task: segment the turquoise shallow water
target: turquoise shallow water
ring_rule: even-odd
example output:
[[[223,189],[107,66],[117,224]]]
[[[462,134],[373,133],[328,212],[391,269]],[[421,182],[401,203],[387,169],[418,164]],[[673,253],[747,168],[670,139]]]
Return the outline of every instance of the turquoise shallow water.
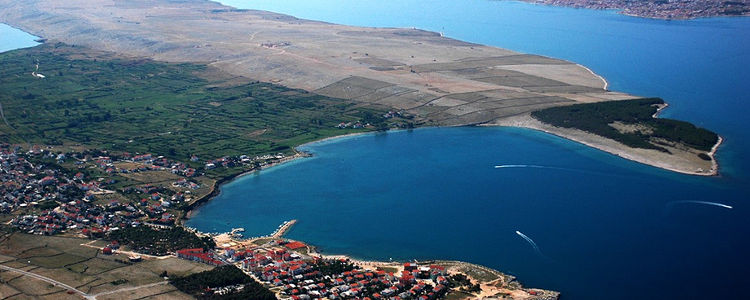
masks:
[[[7,25],[7,24],[0,23],[0,52],[3,52],[16,49],[30,47],[40,44],[34,41],[39,38],[29,34],[25,32]]]
[[[565,299],[651,299],[736,298],[737,291],[750,284],[748,251],[750,228],[748,205],[748,140],[747,103],[750,56],[750,18],[715,18],[687,21],[648,20],[619,15],[614,12],[552,7],[502,1],[407,0],[403,1],[265,1],[222,1],[231,6],[275,11],[309,19],[362,26],[415,27],[442,32],[449,37],[526,52],[567,59],[586,65],[609,80],[611,89],[646,96],[661,96],[671,104],[662,116],[683,119],[722,133],[726,140],[719,153],[722,176],[710,178],[681,175],[631,162],[560,138],[528,130],[508,128],[440,128],[369,135],[303,147],[317,156],[245,177],[224,186],[219,197],[205,205],[188,224],[204,231],[224,231],[234,227],[245,227],[250,235],[269,233],[285,219],[300,219],[288,236],[320,246],[324,251],[378,259],[444,258],[476,262],[517,275],[524,284],[562,291]],[[520,230],[539,246],[540,254],[514,231]],[[708,201],[731,205],[732,209],[692,201]],[[500,164],[529,165],[523,168],[493,168]]]

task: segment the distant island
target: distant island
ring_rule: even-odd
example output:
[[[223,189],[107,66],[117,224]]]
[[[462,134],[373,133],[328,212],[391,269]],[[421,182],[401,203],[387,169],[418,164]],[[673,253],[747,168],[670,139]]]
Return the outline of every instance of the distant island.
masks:
[[[521,0],[526,2],[550,5],[594,9],[614,9],[619,10],[622,14],[640,17],[660,19],[690,19],[707,17],[726,16],[746,16],[750,15],[750,0],[734,0],[730,1],[720,0],[684,0],[680,1],[670,0],[607,0],[603,1],[599,0]]]

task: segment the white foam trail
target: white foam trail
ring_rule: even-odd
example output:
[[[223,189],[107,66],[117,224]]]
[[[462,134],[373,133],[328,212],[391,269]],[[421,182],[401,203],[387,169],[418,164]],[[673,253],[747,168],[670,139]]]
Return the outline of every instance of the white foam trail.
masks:
[[[699,204],[715,206],[724,208],[729,209],[733,209],[733,207],[729,205],[724,204],[715,202],[703,201],[691,200],[688,200],[684,201],[675,201],[668,203],[668,205],[683,204]]]
[[[563,170],[563,168],[552,167],[537,165],[533,165],[515,164],[510,164],[506,165],[496,165],[495,167],[496,169],[503,168],[530,168],[549,169],[559,169]]]
[[[507,164],[505,165],[495,165],[494,168],[497,169],[525,168],[538,169],[554,170],[570,172],[574,172],[595,175],[613,177],[629,178],[630,176],[611,173],[581,169],[570,168],[550,166],[539,165],[527,164]]]
[[[508,164],[506,165],[496,165],[495,167],[496,169],[515,168],[527,168],[540,169],[555,170],[575,172],[591,173],[595,173],[596,172],[591,172],[589,171],[576,169],[559,167],[549,166],[538,165],[518,164]]]
[[[530,238],[521,232],[517,230],[516,233],[518,235],[528,242],[538,254],[542,255],[540,250],[536,243]]]

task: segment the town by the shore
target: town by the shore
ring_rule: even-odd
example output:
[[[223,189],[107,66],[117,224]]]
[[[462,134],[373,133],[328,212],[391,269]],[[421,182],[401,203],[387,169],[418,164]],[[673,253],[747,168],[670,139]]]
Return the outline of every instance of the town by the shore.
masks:
[[[301,299],[332,296],[384,299],[397,296],[401,298],[426,299],[442,298],[450,293],[453,299],[529,299],[550,300],[559,298],[559,292],[523,287],[515,277],[487,267],[460,261],[432,260],[403,262],[362,260],[345,255],[328,255],[320,253],[316,247],[300,241],[283,238],[284,234],[296,224],[297,220],[290,220],[283,223],[272,233],[264,236],[247,238],[242,237],[243,228],[234,228],[231,232],[207,234],[196,231],[199,235],[212,237],[220,250],[210,254],[209,263],[222,264],[233,264],[257,280],[264,283],[281,299]],[[194,251],[177,251],[177,257],[193,260],[208,256],[204,252]],[[342,271],[322,278],[317,275],[321,266],[338,265]],[[365,292],[377,284],[379,292]]]
[[[707,0],[669,1],[638,1],[616,0],[601,1],[591,0],[521,0],[521,1],[546,5],[563,6],[578,8],[597,9],[614,9],[625,15],[647,18],[671,20],[682,20],[700,18],[726,16],[746,16],[750,15],[750,1],[745,0],[733,1]]]

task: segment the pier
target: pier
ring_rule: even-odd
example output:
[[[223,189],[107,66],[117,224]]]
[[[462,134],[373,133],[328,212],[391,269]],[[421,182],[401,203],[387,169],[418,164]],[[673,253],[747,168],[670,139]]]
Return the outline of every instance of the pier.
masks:
[[[242,232],[246,231],[245,230],[244,228],[233,228],[230,233],[230,237],[231,237],[235,239],[242,238]]]
[[[275,238],[281,238],[287,231],[291,229],[292,226],[296,224],[297,220],[293,218],[293,220],[286,221],[279,226],[276,231],[273,232],[270,236],[270,237]]]

